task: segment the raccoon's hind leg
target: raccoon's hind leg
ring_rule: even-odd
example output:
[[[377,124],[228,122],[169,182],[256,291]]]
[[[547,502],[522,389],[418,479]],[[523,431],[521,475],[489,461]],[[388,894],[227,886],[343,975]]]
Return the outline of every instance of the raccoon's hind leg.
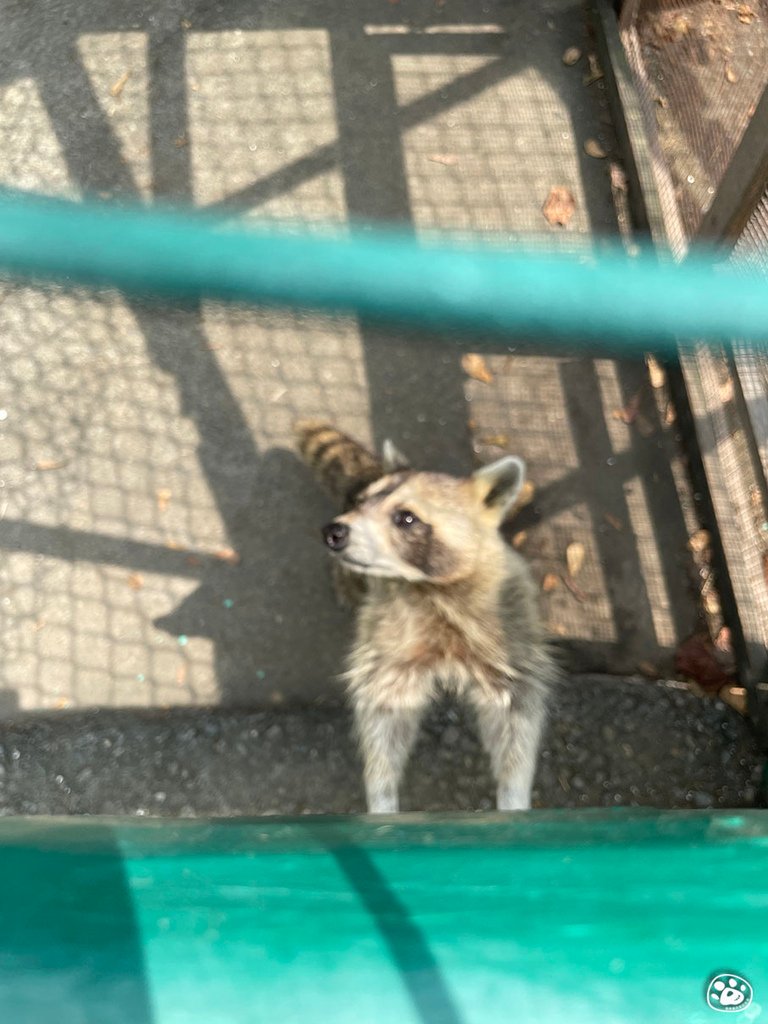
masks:
[[[497,809],[502,810],[530,810],[532,786],[545,716],[545,689],[521,682],[515,683],[515,690],[508,694],[506,701],[500,696],[498,700],[479,698],[474,699],[482,743],[490,756],[492,768],[497,784]]]
[[[416,738],[426,702],[417,706],[399,707],[388,706],[358,699],[354,703],[355,723],[364,763],[364,775],[368,813],[396,813],[399,809],[399,784],[408,758]]]

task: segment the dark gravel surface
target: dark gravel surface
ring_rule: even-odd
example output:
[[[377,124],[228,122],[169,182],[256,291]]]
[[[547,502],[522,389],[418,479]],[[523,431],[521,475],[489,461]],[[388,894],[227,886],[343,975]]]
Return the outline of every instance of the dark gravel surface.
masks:
[[[287,710],[262,711],[227,709],[69,713],[23,716],[0,727],[0,814],[73,814],[204,815],[330,813],[360,812],[364,809],[359,766],[346,710],[338,706],[318,706]],[[666,808],[745,807],[753,804],[764,759],[743,718],[720,703],[698,698],[678,685],[601,677],[572,677],[560,690],[541,759],[535,794],[535,805],[549,807],[642,805]],[[403,788],[403,810],[484,810],[492,806],[493,784],[468,713],[445,703],[427,718]]]

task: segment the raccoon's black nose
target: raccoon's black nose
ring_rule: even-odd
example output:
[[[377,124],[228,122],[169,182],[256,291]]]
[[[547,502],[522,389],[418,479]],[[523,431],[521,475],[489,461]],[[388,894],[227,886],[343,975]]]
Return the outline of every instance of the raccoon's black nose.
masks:
[[[322,531],[326,545],[333,551],[340,551],[344,549],[349,541],[350,529],[346,524],[337,521],[333,521],[322,528]]]

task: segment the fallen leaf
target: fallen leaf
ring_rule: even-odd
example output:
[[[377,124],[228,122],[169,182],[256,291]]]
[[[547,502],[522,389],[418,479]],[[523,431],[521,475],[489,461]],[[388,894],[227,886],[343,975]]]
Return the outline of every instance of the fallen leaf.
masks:
[[[132,590],[137,591],[143,588],[144,584],[143,576],[137,572],[129,574],[127,582],[129,586]]]
[[[121,95],[130,76],[130,71],[125,71],[113,84],[110,88],[109,92],[112,97],[117,98]]]
[[[611,526],[617,531],[622,531],[624,528],[624,523],[617,517],[611,514],[606,512],[603,517],[607,523]]]
[[[562,576],[561,578],[568,589],[579,602],[582,603],[588,599],[586,595],[570,576]]]
[[[161,488],[156,491],[156,499],[158,508],[160,512],[164,512],[167,508],[170,502],[173,493],[168,488]]]
[[[560,586],[560,577],[555,573],[550,572],[550,573],[545,574],[542,581],[541,588],[543,592],[548,593],[556,589]]]
[[[745,24],[751,23],[757,16],[755,11],[746,4],[740,4],[736,10],[739,21]]]
[[[595,55],[589,53],[588,58],[589,71],[583,78],[583,85],[588,86],[603,78],[604,74]]]
[[[461,360],[461,364],[464,371],[469,377],[484,383],[489,384],[493,382],[494,378],[492,374],[488,368],[484,358],[479,353],[466,353]]]
[[[732,680],[719,662],[714,645],[706,634],[694,634],[681,643],[675,654],[674,665],[676,672],[695,683],[707,692],[717,692],[725,685],[730,684]]]
[[[567,66],[573,66],[581,59],[582,51],[577,47],[573,46],[566,49],[562,56],[562,62]]]
[[[523,546],[527,539],[527,531],[519,531],[513,535],[512,540],[512,545],[515,549],[519,549]]]
[[[576,204],[574,196],[570,190],[562,186],[553,186],[542,208],[543,215],[551,225],[567,226],[572,218]]]
[[[732,648],[731,633],[730,629],[726,626],[722,626],[717,635],[714,642],[717,649],[721,652],[727,654],[732,654],[733,652]]]
[[[663,387],[666,382],[666,373],[664,369],[655,357],[650,354],[646,356],[646,364],[648,369],[651,386],[655,389]]]
[[[603,146],[594,138],[589,138],[584,144],[584,150],[587,155],[596,159],[604,159],[607,155],[607,153]]]
[[[656,103],[663,109],[668,108],[668,100],[662,96],[658,96],[656,99]]]
[[[535,486],[530,480],[526,480],[523,485],[515,505],[518,508],[523,507],[531,502],[535,493]]]
[[[721,605],[717,593],[711,588],[707,593],[703,595],[703,603],[705,611],[710,615],[718,615],[721,611]]]
[[[60,469],[67,465],[68,460],[64,459],[43,459],[37,461],[35,465],[36,470],[41,471],[51,471]]]
[[[585,558],[585,550],[584,545],[580,542],[572,542],[567,546],[566,553],[566,562],[569,574],[571,578],[575,578],[579,573],[583,566]]]
[[[187,19],[180,19],[180,27],[185,30],[189,30],[192,26],[192,23]]]
[[[664,422],[666,426],[672,426],[676,421],[676,411],[673,403],[670,400],[666,405],[664,416]]]
[[[459,163],[459,159],[456,155],[448,154],[429,154],[427,158],[429,160],[436,163],[447,166],[454,166]]]
[[[620,421],[630,426],[637,417],[639,410],[642,397],[642,390],[640,390],[633,396],[632,396],[623,409],[617,409],[612,411],[612,418]]]
[[[626,174],[623,168],[619,164],[612,162],[610,166],[610,181],[612,188],[625,194],[628,190],[628,183]]]
[[[660,678],[660,674],[658,668],[652,663],[648,661],[640,661],[637,667],[640,674],[650,679],[656,679]]]
[[[232,547],[225,547],[214,552],[214,557],[229,564],[234,566],[240,564],[241,556]]]
[[[727,685],[718,690],[718,697],[726,704],[735,710],[741,715],[746,716],[748,708],[747,692],[746,688],[733,685]]]
[[[708,549],[711,543],[711,536],[708,530],[702,528],[698,530],[689,537],[688,546],[694,553],[699,554]]]
[[[498,447],[505,448],[509,446],[510,440],[508,436],[504,434],[493,434],[489,435],[483,435],[478,437],[478,443],[486,445],[490,445]]]
[[[186,135],[180,135],[174,139],[174,146],[177,148],[182,148],[188,146],[188,139]]]
[[[730,66],[726,66],[725,71],[725,77],[728,82],[732,84],[737,83],[738,79],[734,71]]]

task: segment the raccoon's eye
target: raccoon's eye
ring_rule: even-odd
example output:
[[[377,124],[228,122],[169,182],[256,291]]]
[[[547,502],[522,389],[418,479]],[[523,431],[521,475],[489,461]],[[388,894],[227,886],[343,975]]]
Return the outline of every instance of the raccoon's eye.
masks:
[[[395,526],[402,529],[408,529],[421,522],[416,515],[407,509],[397,509],[392,516],[392,521]]]

